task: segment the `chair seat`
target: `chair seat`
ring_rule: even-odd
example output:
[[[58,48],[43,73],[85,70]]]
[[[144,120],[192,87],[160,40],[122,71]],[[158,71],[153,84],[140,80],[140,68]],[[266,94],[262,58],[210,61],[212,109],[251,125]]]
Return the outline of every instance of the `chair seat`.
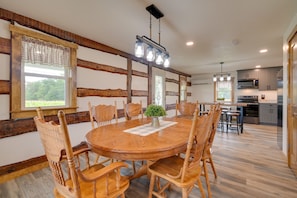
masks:
[[[191,185],[196,182],[198,181],[196,180],[200,177],[201,171],[201,167],[199,166],[194,167],[189,171],[187,173],[183,182],[181,182],[181,177],[175,178],[171,176],[176,176],[180,173],[182,166],[183,168],[184,159],[178,156],[172,156],[172,157],[161,159],[149,166],[149,171],[157,176],[160,176],[170,182],[180,187],[190,186]]]
[[[120,186],[118,187],[122,190],[118,191],[117,192],[116,184],[113,179],[112,181],[111,178],[108,182],[109,192],[110,194],[107,196],[105,193],[106,185],[106,177],[104,176],[96,181],[96,197],[105,198],[103,197],[117,197],[119,196],[127,190],[129,186],[129,182],[128,178],[122,177],[121,178]],[[93,190],[93,184],[92,182],[88,182],[82,181],[80,177],[78,179],[80,185],[81,193],[81,197],[86,198],[92,198],[94,197]],[[101,164],[97,164],[81,172],[85,175],[91,176],[95,174],[95,172],[104,167],[105,166]],[[55,197],[58,198],[64,198],[55,188],[54,193]],[[67,185],[72,187],[73,186],[72,181],[73,180],[69,179],[67,180],[66,181]],[[108,176],[110,176],[114,177],[115,173],[113,171],[113,173]]]

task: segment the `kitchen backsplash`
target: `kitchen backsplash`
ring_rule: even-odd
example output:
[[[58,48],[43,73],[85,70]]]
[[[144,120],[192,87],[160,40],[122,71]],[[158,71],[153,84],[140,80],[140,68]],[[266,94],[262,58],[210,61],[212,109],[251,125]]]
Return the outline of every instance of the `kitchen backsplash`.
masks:
[[[243,90],[238,89],[236,94],[238,95],[236,96],[244,96],[257,95],[258,97],[259,103],[277,103],[277,91],[260,91],[257,89],[241,89]]]

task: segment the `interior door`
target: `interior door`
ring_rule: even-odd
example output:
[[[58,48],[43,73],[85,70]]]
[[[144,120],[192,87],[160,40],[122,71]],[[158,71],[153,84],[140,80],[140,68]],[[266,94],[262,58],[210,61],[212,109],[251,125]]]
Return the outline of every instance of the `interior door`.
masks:
[[[288,78],[289,82],[289,97],[290,99],[288,103],[288,136],[289,150],[288,154],[289,160],[288,158],[289,167],[291,167],[295,174],[296,176],[297,174],[297,31],[294,36],[290,42],[289,43],[290,48],[289,55],[289,74]]]

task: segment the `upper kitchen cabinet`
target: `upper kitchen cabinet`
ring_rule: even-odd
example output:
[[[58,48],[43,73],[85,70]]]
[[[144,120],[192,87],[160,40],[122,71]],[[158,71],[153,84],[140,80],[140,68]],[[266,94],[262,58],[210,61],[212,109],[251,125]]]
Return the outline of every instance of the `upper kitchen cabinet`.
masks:
[[[238,70],[237,77],[238,80],[255,79],[259,79],[259,69],[251,69],[249,70]]]
[[[271,68],[265,68],[260,70],[259,86],[259,90],[263,91],[272,90],[277,90],[277,75],[278,71],[283,67],[273,67]]]

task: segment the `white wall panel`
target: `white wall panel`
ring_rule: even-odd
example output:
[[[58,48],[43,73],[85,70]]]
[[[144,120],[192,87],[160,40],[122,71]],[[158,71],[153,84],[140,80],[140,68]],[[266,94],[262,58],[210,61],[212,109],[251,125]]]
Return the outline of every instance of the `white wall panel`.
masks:
[[[77,55],[78,59],[86,60],[89,61],[101,64],[103,64],[120,68],[127,69],[127,59],[120,56],[111,54],[109,53],[103,52],[96,50],[80,46],[79,46],[77,51]]]
[[[208,84],[204,85],[192,85],[192,97],[194,101],[198,100],[198,102],[213,102],[214,100],[214,95],[213,84]]]
[[[179,80],[179,75],[174,73],[168,72],[166,72],[166,78],[175,79],[175,80]]]
[[[138,62],[132,61],[132,69],[138,71],[148,73],[148,66]]]
[[[77,70],[77,87],[87,88],[102,89],[121,89],[126,90],[126,79],[127,79],[126,75],[117,74],[108,72],[99,71],[78,67]]]
[[[10,56],[5,54],[0,54],[0,63],[1,69],[0,76],[0,80],[10,80]]]
[[[1,37],[5,38],[10,39],[10,35],[9,26],[10,22],[0,19],[0,37]]]
[[[166,82],[166,86],[165,84],[166,88],[166,91],[171,91],[178,92],[179,88],[178,89],[179,85],[178,84],[170,82]]]
[[[91,102],[92,105],[97,105],[101,104],[110,105],[114,105],[116,101],[117,105],[117,109],[123,109],[123,100],[126,104],[126,97],[102,97],[94,96],[90,96],[88,97],[79,97],[77,98],[77,102],[79,109],[78,107],[78,112],[84,111],[88,111],[88,102]]]
[[[132,76],[132,84],[131,86],[132,90],[148,90],[148,78],[141,77],[137,76]]]
[[[166,104],[176,104],[176,100],[178,100],[178,96],[166,96]]]
[[[10,102],[10,96],[7,94],[1,94],[0,97],[0,120],[8,120],[9,118],[9,114],[10,110],[9,112]]]
[[[145,108],[147,107],[147,97],[132,97],[132,103],[139,103],[141,100],[142,104],[142,107]]]

